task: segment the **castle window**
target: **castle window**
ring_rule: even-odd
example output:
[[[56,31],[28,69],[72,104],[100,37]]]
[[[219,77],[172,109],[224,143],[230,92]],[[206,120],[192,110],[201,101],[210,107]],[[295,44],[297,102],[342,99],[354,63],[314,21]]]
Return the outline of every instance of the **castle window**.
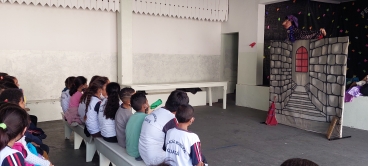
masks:
[[[295,71],[298,72],[308,72],[308,53],[305,47],[302,46],[297,49],[296,56]]]

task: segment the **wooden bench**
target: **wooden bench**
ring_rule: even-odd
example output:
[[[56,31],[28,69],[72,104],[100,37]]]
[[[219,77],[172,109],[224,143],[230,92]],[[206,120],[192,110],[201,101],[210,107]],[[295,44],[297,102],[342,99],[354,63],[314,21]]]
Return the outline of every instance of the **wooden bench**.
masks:
[[[186,82],[180,83],[173,83],[153,84],[142,84],[124,85],[123,83],[123,87],[130,87],[136,90],[136,91],[161,90],[175,89],[182,88],[206,88],[208,89],[207,93],[209,104],[209,106],[212,106],[212,92],[211,88],[214,87],[223,87],[223,109],[226,109],[227,86],[227,82],[225,81],[223,82],[192,82],[184,83]]]
[[[110,162],[114,165],[125,166],[145,166],[145,163],[142,161],[136,161],[135,158],[128,155],[125,149],[120,146],[116,143],[111,143],[106,141],[101,138],[95,138],[95,142],[96,148],[99,153],[99,165],[102,166],[109,166]]]
[[[88,137],[84,134],[84,130],[85,126],[84,125],[80,125],[73,127],[69,125],[67,121],[63,120],[65,119],[63,113],[60,114],[62,114],[62,118],[64,125],[65,133],[65,137],[66,139],[70,139],[71,134],[74,130],[74,149],[79,149],[81,145],[82,141],[84,141],[86,145],[86,162],[91,162],[96,151],[96,147],[92,136]]]

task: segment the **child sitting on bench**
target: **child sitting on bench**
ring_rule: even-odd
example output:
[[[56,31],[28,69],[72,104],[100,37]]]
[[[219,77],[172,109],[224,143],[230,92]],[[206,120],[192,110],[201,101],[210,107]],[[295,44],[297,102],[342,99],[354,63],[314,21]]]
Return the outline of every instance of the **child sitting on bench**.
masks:
[[[200,166],[204,166],[204,163],[207,163],[203,156],[201,152],[201,145],[200,140],[197,134],[188,131],[188,127],[194,122],[194,110],[192,106],[188,104],[189,105],[181,105],[176,112],[175,116],[178,122],[177,127],[168,130],[166,135],[165,142],[164,150],[166,150],[166,157],[172,159],[172,161],[170,161],[170,165],[187,165]]]
[[[115,117],[116,113],[118,110],[120,105],[119,103],[120,101],[119,96],[120,86],[119,84],[115,82],[111,82],[106,86],[106,90],[108,98],[103,99],[103,101],[102,101],[99,109],[98,116],[99,125],[101,133],[102,136],[105,141],[110,142],[117,143],[118,141],[116,136],[115,121]]]
[[[132,114],[131,100],[131,96],[135,93],[135,90],[131,88],[124,88],[120,90],[119,96],[120,98],[123,103],[122,103],[117,111],[115,118],[115,125],[118,143],[121,147],[125,148],[126,146],[126,126],[128,121]]]
[[[140,134],[141,132],[142,125],[145,118],[147,116],[146,112],[148,112],[149,106],[148,101],[145,94],[140,92],[135,94],[131,97],[131,102],[130,102],[133,108],[133,109],[137,111],[130,117],[126,126],[126,150],[129,155],[136,158],[138,161],[142,160],[140,156],[138,147]]]

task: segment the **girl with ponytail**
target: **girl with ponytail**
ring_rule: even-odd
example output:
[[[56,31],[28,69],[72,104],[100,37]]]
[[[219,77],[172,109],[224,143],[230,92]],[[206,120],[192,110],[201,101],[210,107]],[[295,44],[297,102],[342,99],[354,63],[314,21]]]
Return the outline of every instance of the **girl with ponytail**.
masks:
[[[22,138],[29,124],[29,117],[27,113],[23,109],[17,105],[9,103],[1,104],[0,115],[0,165],[12,165],[25,166],[24,158],[22,154],[18,151],[13,149],[12,148],[15,142]]]
[[[91,135],[94,137],[102,136],[100,134],[100,132],[98,118],[98,113],[101,102],[102,99],[106,97],[102,94],[106,94],[106,86],[108,83],[108,79],[104,79],[98,78],[97,80],[93,81],[91,85],[87,88],[84,94],[81,98],[81,101],[85,101],[86,105],[86,107],[83,118],[84,116],[86,126],[85,129],[85,133],[87,136]]]
[[[25,158],[25,163],[26,163],[43,166],[48,166],[51,164],[50,161],[44,159],[39,157],[31,152],[28,147],[27,144],[26,140],[33,143],[39,145],[36,148],[38,152],[43,152],[44,151],[48,152],[49,147],[47,145],[43,144],[41,139],[36,136],[32,135],[28,130],[39,131],[40,133],[44,133],[42,129],[35,127],[31,121],[27,127],[27,129],[22,138],[16,142],[13,148],[13,149],[17,149],[18,151],[22,152],[26,151],[27,153],[23,154],[24,160]],[[4,101],[0,103],[0,110],[1,110],[5,107],[9,106],[9,104],[12,104],[17,105],[21,108],[24,109],[24,105],[23,94],[21,90],[17,89],[7,89],[6,88],[5,93],[0,94],[0,101]],[[22,111],[26,112],[25,110]]]
[[[69,91],[70,98],[69,107],[67,111],[65,113],[65,117],[68,122],[71,126],[77,126],[78,124],[82,124],[82,123],[78,114],[78,108],[82,94],[83,91],[86,87],[87,89],[87,80],[86,78],[82,76],[79,76],[75,78],[73,83]]]
[[[117,142],[116,132],[115,125],[115,117],[116,113],[119,108],[120,104],[119,91],[120,93],[120,86],[119,84],[115,82],[110,82],[106,87],[106,92],[108,97],[104,99],[101,103],[98,114],[99,127],[101,132],[101,134],[104,140],[110,142]]]

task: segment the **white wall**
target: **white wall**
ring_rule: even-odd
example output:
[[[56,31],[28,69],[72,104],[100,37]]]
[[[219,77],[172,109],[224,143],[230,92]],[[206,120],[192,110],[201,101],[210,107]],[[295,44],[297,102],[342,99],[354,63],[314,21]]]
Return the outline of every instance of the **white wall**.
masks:
[[[254,108],[263,110],[267,110],[268,106],[268,100],[269,96],[268,91],[268,87],[258,87],[257,85],[262,84],[263,66],[263,45],[264,41],[263,37],[264,23],[264,3],[273,3],[278,0],[229,0],[229,18],[227,22],[222,23],[222,33],[226,33],[239,32],[239,43],[238,66],[237,91],[236,100],[236,105]],[[256,96],[251,90],[255,89],[258,89],[260,93]],[[257,44],[252,49],[249,45],[254,42]]]
[[[181,19],[168,17],[145,15],[137,14],[133,14],[133,83],[137,84],[150,83],[190,82],[197,81],[219,81],[223,79],[223,59],[221,55],[221,22],[200,21],[189,19]],[[213,91],[213,99],[215,102],[218,98],[222,98],[222,89],[215,88]]]
[[[217,22],[212,22],[156,16],[133,14],[133,83],[154,83],[192,81],[219,81],[220,77],[221,61],[220,57],[221,53],[221,23]]]
[[[69,9],[28,5],[0,3],[0,25],[1,29],[0,34],[1,38],[0,43],[0,71],[8,73],[17,77],[29,101],[34,100],[56,99],[60,97],[60,93],[64,85],[64,81],[67,76],[74,75],[82,75],[89,78],[93,75],[98,74],[108,76],[112,81],[116,81],[116,54],[117,50],[116,37],[116,14],[111,12]]]

